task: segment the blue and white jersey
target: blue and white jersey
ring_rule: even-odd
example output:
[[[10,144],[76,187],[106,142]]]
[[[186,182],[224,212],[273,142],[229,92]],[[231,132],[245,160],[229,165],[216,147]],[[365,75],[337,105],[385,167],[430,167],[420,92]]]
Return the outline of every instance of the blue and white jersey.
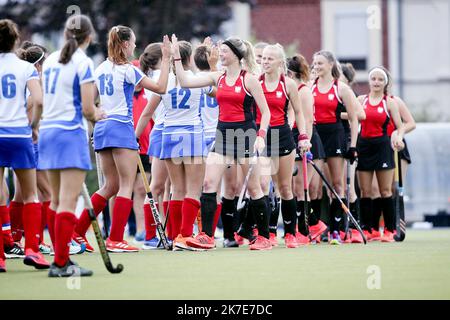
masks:
[[[39,75],[36,69],[32,64],[20,59],[13,53],[2,53],[0,56],[0,138],[26,138],[31,137],[31,129],[29,125],[29,120],[27,116],[26,103],[26,98],[27,82],[32,79],[39,79]]]
[[[204,128],[205,136],[211,136],[215,137],[219,114],[219,110],[217,101],[214,97],[210,97],[209,94],[213,91],[213,87],[208,87],[210,88],[203,93],[202,101],[200,102],[201,116]],[[202,72],[198,73],[202,75]]]
[[[202,122],[200,114],[200,105],[203,100],[203,95],[207,90],[209,88],[181,88],[179,84],[177,84],[176,77],[173,73],[170,73],[167,88],[167,92],[161,96],[166,110],[164,122],[164,127],[179,126],[201,126]],[[188,72],[193,74],[192,71],[186,71]]]
[[[78,48],[73,54],[71,59],[67,64],[63,64],[58,61],[59,60],[61,51],[57,51],[49,55],[43,65],[42,77],[43,91],[43,119],[41,123],[40,129],[57,128],[68,130],[74,130],[80,128],[84,128],[81,99],[81,85],[94,81],[93,72],[93,62],[85,53],[82,49]]]
[[[117,65],[108,59],[99,65],[95,71],[95,80],[100,96],[101,107],[107,115],[108,119],[131,122],[133,121],[132,113],[133,101],[133,96],[135,87],[144,77],[144,75],[140,69],[131,64]]]
[[[153,129],[160,130],[162,130],[164,126],[165,108],[165,107],[162,101],[160,103],[154,112],[153,115],[152,120],[153,118],[154,124]],[[160,70],[153,70],[155,71],[150,71],[148,76],[154,81],[157,82],[159,79],[161,72]],[[152,95],[158,95],[150,90],[146,89],[145,88],[145,93],[147,101],[150,101]]]

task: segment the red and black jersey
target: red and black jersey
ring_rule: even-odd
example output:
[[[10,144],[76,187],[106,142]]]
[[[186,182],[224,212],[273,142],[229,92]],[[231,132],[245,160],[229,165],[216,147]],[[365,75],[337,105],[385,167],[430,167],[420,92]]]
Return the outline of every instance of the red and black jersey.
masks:
[[[263,91],[266,100],[270,111],[271,116],[270,121],[270,127],[279,126],[284,125],[288,123],[287,110],[288,112],[289,100],[286,91],[285,76],[282,74],[280,77],[279,83],[274,91],[269,91],[265,84],[265,76],[264,74],[260,76],[260,81]],[[258,106],[256,106],[256,124],[260,126],[261,120],[261,113]]]
[[[388,135],[388,126],[391,118],[388,111],[387,106],[387,101],[386,96],[376,105],[372,105],[369,100],[369,96],[366,96],[363,102],[363,107],[366,115],[366,119],[361,121],[361,138],[374,138]]]
[[[242,70],[235,83],[233,86],[228,86],[225,80],[226,78],[226,72],[219,78],[217,86],[216,99],[219,106],[219,121],[224,122],[240,122],[253,120],[253,116],[251,110],[254,100],[253,96],[251,96],[245,86],[244,79],[246,71]]]
[[[319,91],[317,83],[318,79],[317,79],[312,87],[312,91],[314,99],[314,112],[315,124],[328,124],[341,122],[340,114],[346,110],[338,94],[338,80],[334,81],[332,86],[328,92],[324,93]]]

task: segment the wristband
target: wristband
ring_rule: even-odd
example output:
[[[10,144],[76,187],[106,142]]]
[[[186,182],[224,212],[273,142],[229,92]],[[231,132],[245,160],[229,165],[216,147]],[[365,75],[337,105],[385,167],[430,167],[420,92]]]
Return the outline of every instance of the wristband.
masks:
[[[303,133],[301,134],[299,134],[298,141],[309,140],[308,136],[306,135],[308,134]]]
[[[267,133],[266,130],[262,129],[259,129],[257,133],[258,138],[259,137],[262,137],[263,139],[265,138]]]
[[[177,62],[175,61],[180,61],[183,59],[179,58],[174,58],[173,61]]]

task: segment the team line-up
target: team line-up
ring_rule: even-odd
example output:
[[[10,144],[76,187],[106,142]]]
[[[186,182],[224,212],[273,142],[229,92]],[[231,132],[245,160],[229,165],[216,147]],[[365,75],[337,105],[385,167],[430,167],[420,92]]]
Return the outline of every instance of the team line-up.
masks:
[[[74,214],[87,172],[91,169],[90,146],[95,150],[100,189],[92,194],[90,201],[96,215],[104,211],[110,198],[115,198],[111,210],[112,221],[105,247],[110,252],[137,252],[141,249],[124,240],[125,229],[131,210],[144,213],[145,233],[142,249],[170,248],[174,250],[207,251],[216,248],[215,231],[220,217],[223,225],[223,247],[228,248],[249,245],[250,250],[268,250],[279,245],[277,230],[280,211],[284,229],[285,248],[294,248],[327,240],[332,245],[370,241],[393,242],[396,231],[393,186],[397,155],[403,165],[403,175],[410,159],[403,136],[415,128],[415,122],[403,101],[390,93],[391,75],[383,66],[375,66],[368,72],[369,91],[357,97],[351,87],[356,72],[350,64],[340,64],[331,52],[323,50],[313,54],[311,66],[300,53],[286,58],[282,45],[259,43],[254,46],[247,41],[233,37],[215,44],[208,38],[195,48],[188,42],[165,36],[162,42],[149,44],[137,61],[131,61],[135,50],[136,34],[128,27],[119,25],[112,28],[108,35],[108,57],[96,68],[86,52],[95,32],[89,17],[75,14],[68,19],[64,30],[65,42],[61,49],[49,54],[43,46],[26,41],[20,45],[18,26],[12,20],[0,20],[0,220],[2,227],[0,242],[0,272],[6,272],[5,258],[21,257],[26,265],[49,270],[49,277],[78,275],[90,276],[93,272],[79,266],[69,258],[70,254],[95,251],[85,236],[92,222],[88,210],[84,210],[79,218]],[[13,168],[15,181],[14,197],[11,202],[5,180],[5,168]],[[329,184],[329,200],[326,204],[327,226],[322,220],[323,183]],[[135,183],[143,177],[146,190],[136,190]],[[44,244],[44,230],[47,226],[52,246]],[[54,254],[54,261],[50,264],[44,257],[45,252]],[[166,219],[165,230],[161,226],[158,212]],[[358,198],[355,189],[355,176],[360,193]],[[385,227],[380,229],[380,215]]]

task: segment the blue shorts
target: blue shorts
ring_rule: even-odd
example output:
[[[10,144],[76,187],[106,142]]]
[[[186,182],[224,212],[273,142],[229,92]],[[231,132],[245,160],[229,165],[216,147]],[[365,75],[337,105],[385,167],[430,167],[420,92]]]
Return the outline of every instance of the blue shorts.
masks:
[[[186,157],[205,157],[207,154],[207,149],[203,133],[202,128],[197,126],[172,126],[170,127],[165,127],[162,136],[162,150],[160,159],[168,159]]]
[[[210,137],[205,137],[205,142],[208,153],[209,153],[214,146],[215,142],[215,134],[214,132],[214,136]]]
[[[38,167],[39,154],[38,149],[38,143],[33,143],[33,147],[35,160],[36,167]]]
[[[32,138],[0,138],[0,167],[11,167],[14,169],[32,169],[36,168],[36,164],[33,147]]]
[[[80,128],[73,130],[67,130],[59,128],[49,128],[45,129],[41,129],[38,142],[39,150],[38,170],[47,170],[58,169],[56,170],[75,168],[83,170],[91,170],[91,161],[89,151],[89,143],[85,129]]]
[[[104,120],[96,123],[94,130],[94,148],[96,152],[104,149],[111,148],[122,148],[134,150],[138,150],[138,146],[137,142],[132,121],[125,122],[114,120]]]
[[[151,157],[153,157],[160,158],[162,147],[162,135],[163,131],[164,130],[160,129],[153,128],[150,135],[149,142],[149,146],[147,154]]]

